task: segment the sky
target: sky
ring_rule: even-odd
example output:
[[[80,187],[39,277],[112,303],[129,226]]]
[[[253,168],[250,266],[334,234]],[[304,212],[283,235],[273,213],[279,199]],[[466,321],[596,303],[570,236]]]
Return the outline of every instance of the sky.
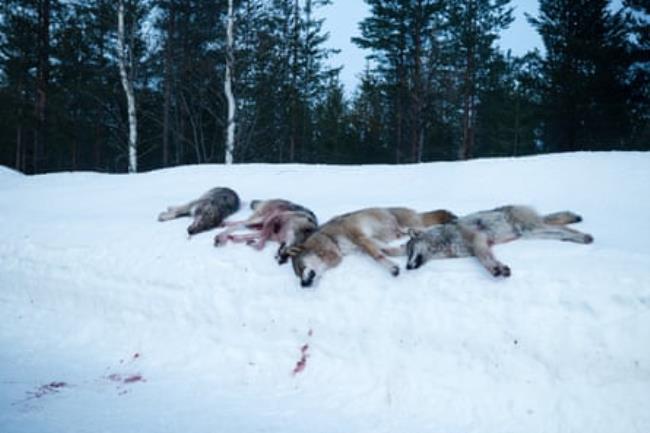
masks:
[[[364,0],[333,0],[332,4],[323,8],[321,12],[325,18],[324,30],[329,32],[330,36],[328,47],[340,49],[342,51],[331,59],[332,65],[343,66],[341,77],[347,93],[351,93],[359,81],[358,76],[363,70],[365,66],[365,57],[369,52],[360,49],[350,41],[351,37],[359,36],[358,23],[368,15],[369,10]],[[514,13],[515,21],[502,33],[501,38],[497,43],[504,49],[510,49],[516,55],[521,55],[536,47],[541,48],[542,42],[539,36],[526,20],[524,14],[526,13],[536,16],[538,11],[538,0],[513,0],[511,4],[515,9]]]

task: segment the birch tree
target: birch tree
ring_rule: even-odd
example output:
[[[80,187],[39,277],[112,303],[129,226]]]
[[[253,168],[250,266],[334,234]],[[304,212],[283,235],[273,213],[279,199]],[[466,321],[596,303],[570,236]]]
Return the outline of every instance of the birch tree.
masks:
[[[233,65],[234,61],[233,48],[233,27],[234,23],[233,8],[233,0],[228,0],[227,32],[227,46],[226,63],[224,89],[228,104],[227,133],[225,151],[225,164],[233,164],[233,156],[235,144],[234,142],[235,138],[235,98],[233,94],[232,87]]]
[[[133,84],[133,51],[132,42],[130,42],[128,48],[125,42],[125,31],[124,18],[125,12],[124,1],[120,0],[118,8],[118,33],[117,37],[118,49],[118,62],[122,86],[125,92],[127,101],[129,131],[128,144],[128,154],[129,158],[128,169],[129,173],[133,173],[137,172],[137,121],[135,99]]]

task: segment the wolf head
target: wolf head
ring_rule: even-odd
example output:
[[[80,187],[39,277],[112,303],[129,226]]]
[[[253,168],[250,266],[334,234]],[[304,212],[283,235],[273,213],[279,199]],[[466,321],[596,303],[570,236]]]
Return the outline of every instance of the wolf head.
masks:
[[[419,268],[428,261],[434,258],[440,257],[444,257],[446,248],[445,237],[437,233],[440,229],[433,228],[426,232],[414,229],[408,231],[410,238],[406,245],[407,261],[406,269],[410,270]]]
[[[289,248],[288,253],[292,260],[292,264],[295,275],[300,279],[302,287],[309,287],[327,270],[339,264],[341,260],[341,254],[340,250],[334,241],[330,238],[316,233],[308,238],[303,244]]]
[[[428,242],[423,238],[423,232],[414,229],[410,229],[408,232],[410,238],[406,245],[407,260],[406,269],[408,270],[417,269],[428,260],[429,250]]]
[[[291,248],[301,244],[316,231],[317,226],[311,219],[301,218],[296,221],[294,221],[287,233],[287,237],[285,241],[281,243],[281,244],[276,255],[276,259],[279,265],[286,263],[290,256],[289,252]]]
[[[193,235],[216,227],[220,226],[225,218],[239,210],[240,204],[240,200],[236,192],[229,188],[223,187],[219,187],[211,189],[207,192],[198,200],[196,205],[191,209],[191,213],[194,218],[193,222],[187,229],[189,235]]]
[[[216,206],[209,204],[204,204],[196,207],[193,212],[194,220],[192,224],[187,229],[188,235],[193,235],[213,228],[218,226],[222,223],[223,219],[221,210]]]

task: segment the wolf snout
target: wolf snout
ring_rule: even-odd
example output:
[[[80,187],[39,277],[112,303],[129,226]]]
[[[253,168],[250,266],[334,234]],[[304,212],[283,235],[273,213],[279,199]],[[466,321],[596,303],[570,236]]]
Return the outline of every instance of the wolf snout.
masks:
[[[316,275],[314,271],[312,270],[310,271],[309,271],[306,278],[301,279],[301,284],[302,288],[309,287],[313,284],[314,279]]]
[[[423,263],[423,260],[421,255],[419,255],[414,258],[414,260],[409,260],[406,266],[406,270],[411,270],[419,268]]]
[[[593,243],[594,239],[591,235],[588,234],[584,236],[584,242],[585,244],[589,244]]]
[[[275,256],[277,263],[280,265],[287,263],[289,257],[290,256],[285,253],[280,253]]]

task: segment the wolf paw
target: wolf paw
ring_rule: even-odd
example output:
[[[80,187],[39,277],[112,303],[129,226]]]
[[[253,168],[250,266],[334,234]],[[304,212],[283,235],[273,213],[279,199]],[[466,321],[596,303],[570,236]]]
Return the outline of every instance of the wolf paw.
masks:
[[[511,275],[511,271],[509,267],[507,265],[500,264],[493,266],[490,270],[491,274],[495,277],[499,277],[500,276],[504,277],[508,277]]]
[[[283,265],[283,264],[287,263],[289,256],[286,254],[277,254],[275,257],[276,260],[279,265]]]
[[[390,268],[390,273],[395,277],[397,277],[399,275],[400,271],[398,266],[394,266]]]

